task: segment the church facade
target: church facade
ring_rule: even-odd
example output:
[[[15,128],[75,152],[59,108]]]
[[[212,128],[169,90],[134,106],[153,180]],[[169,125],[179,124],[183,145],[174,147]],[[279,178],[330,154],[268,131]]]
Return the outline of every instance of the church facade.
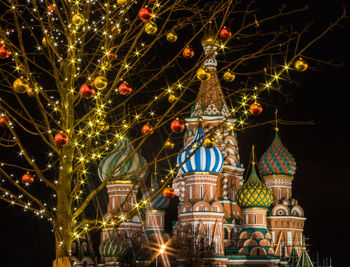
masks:
[[[232,129],[235,122],[227,106],[217,74],[217,62],[215,57],[218,45],[209,38],[205,38],[202,42],[206,58],[203,66],[209,70],[210,78],[201,82],[196,101],[186,121],[186,132],[184,138],[184,146],[179,152],[177,160],[179,171],[172,184],[174,190],[179,199],[178,220],[173,227],[173,235],[179,237],[191,234],[195,237],[201,236],[213,247],[211,261],[215,266],[313,266],[303,243],[303,228],[306,219],[302,208],[293,196],[293,182],[296,166],[294,158],[282,142],[277,129],[273,141],[256,164],[253,160],[245,182],[243,178],[244,169],[240,161],[237,136]],[[153,236],[155,242],[163,243],[171,237],[164,232],[165,212],[169,205],[169,200],[159,193],[148,205],[144,221],[138,213],[123,222],[117,229],[105,227],[101,234],[100,252],[102,260],[97,266],[119,266],[118,260],[126,250],[118,240],[119,234]],[[123,180],[111,180],[107,186],[109,198],[108,208],[105,219],[118,212],[118,216],[125,216],[136,204],[137,193],[139,189],[133,182],[145,174],[135,171],[146,164],[145,158],[136,153],[132,153],[133,146],[125,139],[121,145],[127,149],[117,149],[102,161],[99,168],[99,176],[103,181],[122,160],[124,164],[117,176],[125,176]],[[142,194],[145,199],[153,194],[151,190]],[[157,184],[152,190],[157,189]],[[291,258],[296,259],[291,263]]]

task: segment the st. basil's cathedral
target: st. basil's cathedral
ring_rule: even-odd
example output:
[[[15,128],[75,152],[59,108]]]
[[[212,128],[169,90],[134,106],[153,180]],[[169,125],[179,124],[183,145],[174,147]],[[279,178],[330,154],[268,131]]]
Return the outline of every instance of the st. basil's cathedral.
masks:
[[[306,218],[302,208],[293,196],[293,181],[296,170],[296,163],[294,157],[283,144],[276,128],[274,139],[257,163],[253,159],[245,182],[243,176],[244,169],[241,163],[238,148],[237,134],[232,131],[232,126],[235,122],[227,106],[217,74],[217,62],[215,57],[218,44],[209,37],[203,38],[202,43],[206,57],[204,67],[209,70],[210,78],[201,82],[196,101],[186,121],[186,131],[184,137],[184,146],[179,152],[177,159],[179,171],[172,183],[172,187],[179,199],[178,212],[178,220],[173,224],[172,236],[185,237],[190,232],[193,238],[202,237],[201,241],[212,245],[211,263],[215,266],[282,266],[299,267],[314,266],[305,248],[303,230]],[[106,220],[118,211],[119,217],[124,216],[137,204],[137,195],[140,189],[134,181],[143,178],[145,174],[136,171],[146,164],[146,160],[139,153],[132,153],[134,147],[125,139],[116,146],[115,151],[102,160],[99,166],[98,175],[103,181],[120,162],[125,161],[122,168],[114,173],[114,177],[128,177],[123,180],[112,180],[106,185],[109,198],[107,211],[104,217]],[[101,261],[97,266],[120,266],[119,260],[125,249],[118,240],[118,233],[142,235],[159,243],[170,237],[164,230],[166,210],[169,206],[169,200],[160,193],[148,204],[144,220],[139,213],[125,221],[116,228],[104,228],[101,234],[100,249]],[[153,190],[158,188],[156,183],[153,189],[143,193],[144,200],[153,194]],[[207,138],[216,138],[212,146],[203,146]],[[75,266],[83,266],[84,259],[75,258]],[[87,260],[84,266],[95,266],[92,260]]]

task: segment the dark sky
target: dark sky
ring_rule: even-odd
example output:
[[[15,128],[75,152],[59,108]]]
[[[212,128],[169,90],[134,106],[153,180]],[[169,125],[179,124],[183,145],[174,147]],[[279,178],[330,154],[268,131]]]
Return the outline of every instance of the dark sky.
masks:
[[[280,126],[281,136],[283,142],[294,156],[297,163],[297,170],[294,182],[294,195],[304,209],[307,219],[305,227],[305,232],[309,240],[311,251],[319,253],[321,258],[331,257],[335,266],[347,266],[348,258],[345,248],[349,247],[347,237],[347,227],[349,188],[349,134],[346,129],[349,118],[349,89],[350,40],[346,40],[350,32],[349,21],[344,21],[344,28],[339,28],[330,33],[309,51],[308,55],[312,55],[325,60],[331,59],[337,62],[344,62],[344,66],[335,68],[325,65],[311,65],[311,70],[304,73],[299,73],[295,78],[300,82],[299,86],[290,88],[293,94],[293,102],[282,106],[279,111],[280,117],[285,120],[302,121],[314,120],[317,124],[313,126],[298,125],[290,126]],[[0,227],[1,240],[0,244],[1,266],[12,267],[25,266],[49,266],[54,257],[54,247],[52,234],[49,228],[49,224],[28,214],[21,209],[0,202],[0,210],[1,214]],[[248,160],[250,148],[252,144],[256,145],[258,157],[262,154],[272,141],[273,135],[273,126],[268,125],[242,132],[238,135],[242,160],[245,164]],[[341,3],[346,1],[328,1],[327,5],[315,0],[308,1],[311,11],[310,16],[323,27],[328,25],[338,15],[342,12]],[[266,110],[266,116],[272,116],[274,110]]]

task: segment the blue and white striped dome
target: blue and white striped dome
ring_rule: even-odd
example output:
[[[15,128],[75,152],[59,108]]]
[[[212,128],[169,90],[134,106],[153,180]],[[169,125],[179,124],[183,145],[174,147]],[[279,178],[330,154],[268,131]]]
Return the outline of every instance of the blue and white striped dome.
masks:
[[[180,169],[184,174],[188,173],[197,172],[206,172],[219,173],[223,166],[223,161],[224,161],[222,153],[219,148],[215,146],[211,149],[202,146],[192,155],[190,159],[186,160],[192,152],[197,149],[199,145],[201,145],[206,137],[204,133],[202,128],[198,128],[198,130],[195,136],[185,147],[181,149],[180,153],[177,159],[178,166],[185,162]]]
[[[164,197],[162,192],[160,192],[148,205],[151,209],[160,210],[164,210],[168,208],[169,206],[170,200]],[[158,192],[159,186],[157,180],[154,180],[153,185],[153,190],[151,189],[144,194],[143,197],[146,200],[154,195],[157,190]]]

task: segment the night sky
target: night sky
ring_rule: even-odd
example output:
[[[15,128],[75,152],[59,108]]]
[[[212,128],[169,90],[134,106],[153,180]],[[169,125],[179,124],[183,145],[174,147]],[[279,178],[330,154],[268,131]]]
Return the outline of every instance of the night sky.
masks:
[[[280,135],[283,143],[294,156],[297,164],[297,170],[293,184],[293,194],[303,208],[307,219],[305,227],[305,232],[311,253],[315,258],[318,251],[320,258],[331,257],[334,266],[338,267],[347,266],[348,230],[347,220],[349,208],[348,202],[349,194],[349,134],[346,129],[349,118],[349,90],[350,55],[349,51],[350,39],[346,40],[350,32],[350,21],[343,21],[343,28],[338,28],[330,33],[313,47],[307,54],[325,60],[332,60],[338,63],[343,62],[345,66],[337,67],[314,64],[307,72],[294,74],[294,78],[299,82],[298,86],[286,84],[293,96],[289,103],[276,103],[279,107],[279,117],[284,120],[295,121],[314,121],[316,125],[280,125]],[[7,203],[0,202],[1,218],[0,223],[0,265],[8,267],[30,266],[43,267],[49,266],[54,258],[54,243],[49,223],[39,219],[17,207],[9,207]],[[257,157],[261,156],[271,143],[274,135],[273,125],[266,125],[258,128],[252,128],[238,133],[238,139],[242,162],[247,165],[251,145],[255,144]],[[311,10],[308,14],[319,24],[320,31],[342,13],[342,4],[345,0],[331,1],[323,5],[315,0],[308,2]],[[273,120],[274,109],[266,108],[263,119]],[[167,214],[171,219],[174,214]]]

